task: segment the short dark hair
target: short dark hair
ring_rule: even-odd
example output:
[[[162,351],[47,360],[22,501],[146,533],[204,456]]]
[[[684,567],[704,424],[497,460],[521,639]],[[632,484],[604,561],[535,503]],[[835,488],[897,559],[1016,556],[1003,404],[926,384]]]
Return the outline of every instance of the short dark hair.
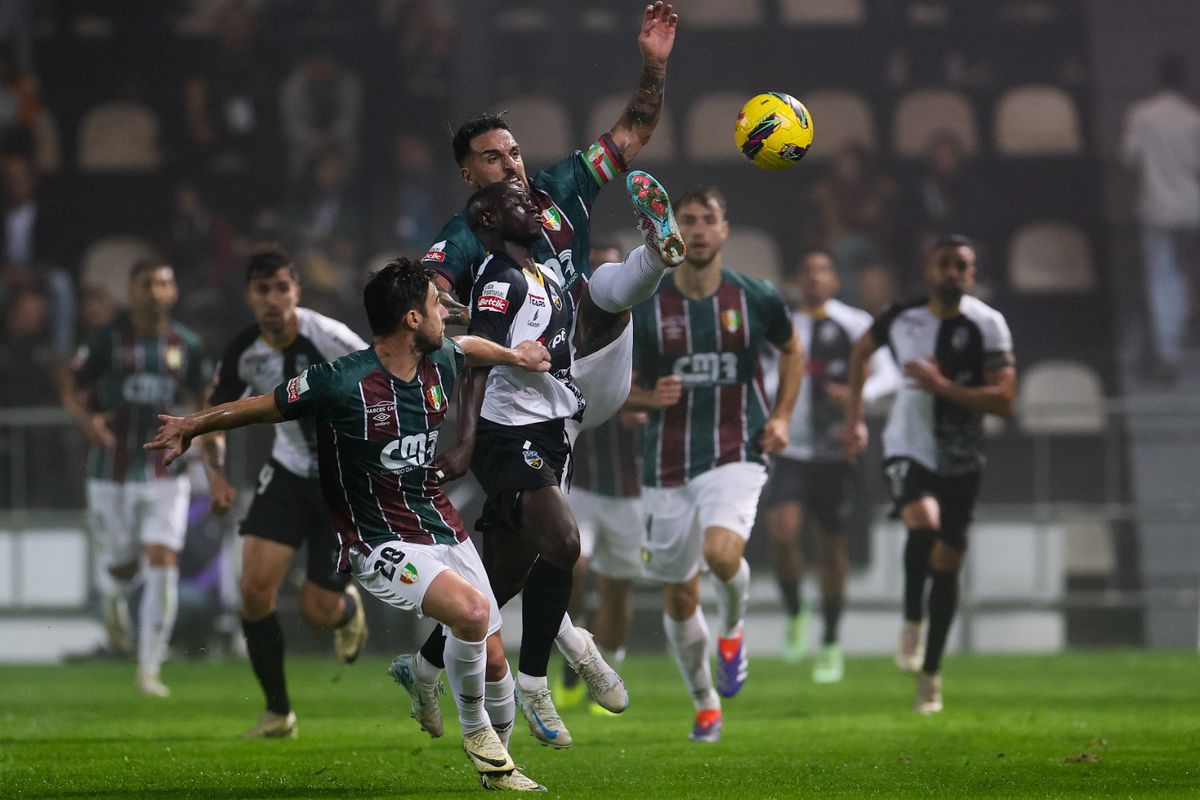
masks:
[[[168,262],[161,258],[155,257],[143,257],[135,261],[130,270],[129,275],[129,281],[133,283],[141,274],[152,271],[161,267],[165,267],[170,268],[171,266]]]
[[[503,194],[513,190],[512,186],[506,182],[501,181],[489,185],[478,190],[471,195],[466,204],[465,214],[470,230],[478,237],[480,230],[480,221],[483,213],[494,208]]]
[[[456,163],[461,166],[470,152],[470,143],[478,135],[497,129],[511,131],[507,121],[503,118],[502,114],[485,113],[472,117],[464,122],[453,135],[451,144]]]
[[[1163,87],[1171,90],[1180,91],[1186,88],[1187,80],[1187,63],[1183,56],[1178,53],[1167,53],[1162,56],[1159,62],[1158,69],[1160,83]]]
[[[411,310],[421,310],[425,302],[432,274],[415,261],[402,257],[390,262],[380,270],[374,273],[364,288],[363,297],[369,325],[373,336],[378,337],[396,333],[405,314]]]
[[[699,203],[706,206],[710,203],[715,203],[724,214],[727,209],[726,199],[721,191],[713,185],[708,185],[689,189],[672,202],[675,208],[680,208],[689,203]]]
[[[252,253],[247,262],[246,269],[246,284],[255,279],[270,278],[280,269],[286,268],[294,281],[299,282],[299,277],[296,269],[290,257],[281,249],[274,247],[260,248]]]
[[[975,243],[967,236],[960,234],[951,233],[939,235],[933,242],[929,251],[931,253],[943,247],[951,246],[956,247],[967,247],[973,250],[977,249]]]

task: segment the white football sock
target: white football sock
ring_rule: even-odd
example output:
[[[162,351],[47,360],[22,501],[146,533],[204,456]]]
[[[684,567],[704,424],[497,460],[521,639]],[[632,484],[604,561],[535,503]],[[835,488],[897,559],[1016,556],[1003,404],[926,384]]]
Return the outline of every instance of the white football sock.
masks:
[[[510,670],[500,681],[487,682],[485,686],[485,708],[493,728],[507,749],[513,728],[515,713],[514,688],[515,683]]]
[[[413,662],[413,666],[414,672],[418,680],[427,685],[433,685],[438,681],[442,669],[432,664],[425,659],[419,651],[414,655]]]
[[[650,298],[658,288],[666,267],[656,254],[641,245],[632,251],[621,265],[611,261],[594,269],[587,285],[590,296],[597,306],[606,312],[615,314],[629,309]]]
[[[571,665],[577,664],[587,653],[587,639],[576,628],[568,614],[564,614],[555,641],[559,650]]]
[[[178,587],[179,569],[174,566],[147,566],[143,571],[144,578],[139,609],[138,667],[143,672],[157,676],[166,657],[177,614]]]
[[[458,711],[463,734],[469,734],[488,726],[489,722],[484,710],[484,694],[486,655],[485,641],[467,642],[451,635],[447,638],[444,652],[447,675]]]
[[[533,693],[548,688],[547,678],[544,676],[537,677],[518,672],[516,679],[516,685],[523,693]]]
[[[711,642],[708,627],[701,607],[697,605],[695,612],[688,620],[679,622],[664,613],[663,620],[667,641],[692,698],[696,711],[720,709],[720,701],[713,684],[710,663]]]
[[[747,561],[743,558],[735,575],[727,582],[716,578],[718,607],[721,615],[721,638],[729,638],[738,634],[744,624],[745,613],[749,599],[750,569]]]

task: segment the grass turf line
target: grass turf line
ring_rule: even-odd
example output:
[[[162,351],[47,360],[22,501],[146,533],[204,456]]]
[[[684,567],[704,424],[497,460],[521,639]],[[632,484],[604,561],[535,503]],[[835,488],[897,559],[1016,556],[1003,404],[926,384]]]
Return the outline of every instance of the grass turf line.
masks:
[[[633,656],[623,667],[632,705],[621,717],[600,718],[583,711],[563,713],[576,742],[568,751],[551,751],[532,740],[518,711],[512,749],[514,759],[556,795],[650,798],[689,797],[1002,797],[1199,796],[1200,786],[1200,661],[1195,653],[1107,652],[1044,657],[952,656],[945,665],[945,713],[927,719],[909,711],[914,683],[884,659],[849,659],[844,683],[819,687],[809,680],[810,662],[794,667],[766,658],[752,659],[750,679],[739,696],[726,702],[724,738],[717,745],[687,742],[693,713],[673,663],[667,657]],[[236,736],[255,722],[263,704],[247,663],[169,662],[163,673],[174,694],[166,701],[134,693],[132,665],[0,667],[0,797],[115,798],[373,798],[458,796],[480,791],[462,753],[451,699],[442,699],[448,734],[434,742],[409,719],[407,697],[385,674],[387,660],[371,656],[348,668],[331,658],[290,659],[287,666],[292,700],[300,719],[298,740],[241,742]]]

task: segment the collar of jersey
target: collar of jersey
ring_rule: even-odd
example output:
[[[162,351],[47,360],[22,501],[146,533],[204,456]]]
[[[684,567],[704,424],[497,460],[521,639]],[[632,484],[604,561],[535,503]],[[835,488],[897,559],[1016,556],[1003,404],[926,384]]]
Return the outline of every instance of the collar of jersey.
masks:
[[[420,379],[421,362],[419,361],[414,377],[410,380],[406,380],[399,377],[392,373],[382,361],[377,352],[373,342],[368,348],[379,369],[392,380],[403,385],[410,385],[419,383]],[[427,354],[421,358],[428,358]]]

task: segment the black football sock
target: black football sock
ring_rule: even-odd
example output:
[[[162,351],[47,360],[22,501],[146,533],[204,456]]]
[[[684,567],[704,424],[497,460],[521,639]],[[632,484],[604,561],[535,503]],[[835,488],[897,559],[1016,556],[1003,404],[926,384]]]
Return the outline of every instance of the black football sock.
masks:
[[[958,573],[931,570],[931,586],[929,604],[929,623],[923,671],[929,674],[938,674],[948,634],[957,608],[958,598]]]
[[[843,606],[843,597],[825,595],[822,608],[824,625],[823,644],[828,645],[836,644],[838,640],[838,627]]]
[[[522,674],[532,677],[546,677],[551,649],[569,605],[573,579],[572,571],[558,568],[539,558],[530,571],[524,589],[522,612],[523,618],[523,629],[519,665]]]
[[[935,529],[927,528],[909,529],[904,554],[905,584],[904,593],[904,618],[912,622],[920,622],[923,617],[924,597],[926,579],[929,573],[929,561],[936,533]]]
[[[439,624],[434,627],[420,650],[420,654],[428,663],[441,669],[445,668],[444,653],[446,638],[443,630],[443,626]]]
[[[777,581],[781,591],[784,609],[789,618],[794,618],[801,612],[801,606],[799,590],[799,581],[794,578],[777,577]]]
[[[277,714],[286,715],[291,711],[284,672],[284,647],[283,636],[276,612],[272,612],[265,618],[255,621],[242,619],[242,626],[252,667],[266,698],[267,709]]]
[[[352,594],[343,593],[344,607],[343,614],[339,621],[334,627],[340,628],[345,626],[354,619],[358,609],[358,603]]]

